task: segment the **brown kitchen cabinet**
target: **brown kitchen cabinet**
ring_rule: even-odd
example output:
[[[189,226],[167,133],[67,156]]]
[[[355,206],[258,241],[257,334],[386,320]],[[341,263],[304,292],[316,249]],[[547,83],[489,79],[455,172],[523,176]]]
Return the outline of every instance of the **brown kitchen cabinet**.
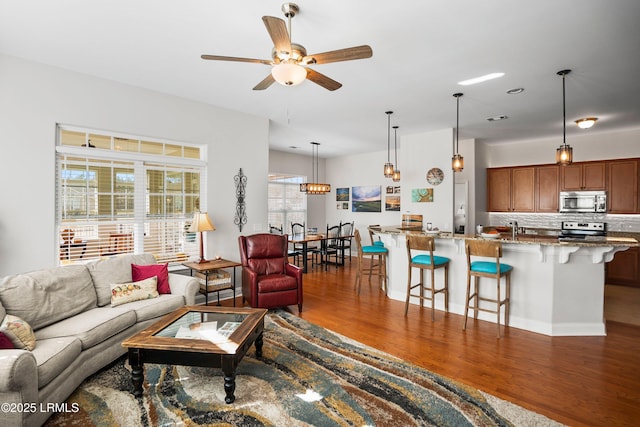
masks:
[[[597,190],[606,190],[606,164],[603,160],[596,162],[580,162],[560,167],[560,173],[561,191]]]
[[[554,165],[536,167],[535,200],[535,212],[546,212],[557,213],[559,209],[559,166]]]
[[[608,183],[607,188],[607,203],[608,213],[616,214],[635,213],[640,212],[638,204],[638,160],[633,159],[627,160],[617,160],[607,162]]]
[[[624,251],[618,252],[614,255],[614,259],[606,264],[606,275],[605,282],[606,284],[630,286],[635,287],[640,287],[640,249],[637,247],[633,247]]]
[[[535,167],[513,167],[511,168],[497,168],[487,169],[487,207],[489,212],[534,212],[535,208]]]

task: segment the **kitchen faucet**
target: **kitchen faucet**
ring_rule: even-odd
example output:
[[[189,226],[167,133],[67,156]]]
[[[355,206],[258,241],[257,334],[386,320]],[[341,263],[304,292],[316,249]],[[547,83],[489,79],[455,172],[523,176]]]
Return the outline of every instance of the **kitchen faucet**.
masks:
[[[508,223],[511,226],[512,230],[512,240],[516,240],[518,225],[517,221],[512,221]]]

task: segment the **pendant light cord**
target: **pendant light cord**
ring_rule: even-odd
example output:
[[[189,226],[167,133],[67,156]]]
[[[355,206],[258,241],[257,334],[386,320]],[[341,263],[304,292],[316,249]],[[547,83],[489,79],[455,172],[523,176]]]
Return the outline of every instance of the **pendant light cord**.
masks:
[[[397,130],[398,126],[394,126],[394,148],[395,158],[395,162],[396,170],[398,166],[397,155]]]
[[[386,113],[388,117],[388,156],[387,163],[390,163],[390,116],[392,113],[392,111],[387,111]]]
[[[566,74],[562,74],[563,84],[563,145],[567,146],[566,145],[566,108],[565,87],[565,78]]]

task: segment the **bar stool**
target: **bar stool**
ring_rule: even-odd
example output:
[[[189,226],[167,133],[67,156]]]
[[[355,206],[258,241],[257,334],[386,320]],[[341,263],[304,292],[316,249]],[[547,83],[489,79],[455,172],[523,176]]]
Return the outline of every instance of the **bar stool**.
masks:
[[[364,246],[363,247],[359,230],[356,229],[354,233],[357,249],[357,255],[358,259],[357,264],[357,272],[355,284],[358,293],[359,295],[360,291],[362,276],[365,272],[368,272],[370,283],[372,274],[381,278],[381,285],[385,292],[385,296],[387,293],[387,279],[386,264],[388,249],[381,245],[376,245]],[[364,267],[364,256],[371,256],[371,261],[368,268]],[[379,262],[375,264],[374,260],[377,256]]]
[[[419,298],[421,307],[424,307],[424,300],[431,300],[431,317],[434,321],[435,297],[438,293],[443,293],[444,297],[445,311],[448,312],[448,271],[450,259],[446,257],[434,255],[435,247],[435,237],[415,234],[408,234],[406,238],[406,244],[408,259],[408,272],[407,295],[405,305],[405,316],[407,316],[410,297],[415,297]],[[435,271],[440,268],[444,268],[444,287],[437,289],[435,287]],[[412,286],[412,271],[414,267],[420,269],[420,282]],[[425,282],[425,270],[430,270],[431,274],[430,287]],[[423,251],[428,251],[428,254],[422,254],[412,255],[412,250]],[[417,287],[421,288],[419,294],[412,294],[411,291]],[[425,290],[431,294],[425,297]]]
[[[505,326],[509,326],[510,281],[510,275],[513,267],[507,264],[499,263],[502,256],[502,245],[500,242],[483,240],[472,240],[468,239],[465,243],[465,248],[467,259],[467,286],[465,312],[463,330],[466,330],[467,319],[469,309],[474,309],[474,318],[477,319],[478,311],[493,313],[497,314],[497,337],[500,338],[500,309],[503,304],[505,308]],[[480,297],[479,279],[482,277],[495,279],[497,287],[495,298]],[[495,310],[488,308],[480,307],[480,301],[485,301],[496,305]],[[501,300],[501,278],[505,276],[505,298]],[[471,256],[475,257],[494,258],[494,261],[471,261]],[[474,276],[474,292],[471,291],[471,277]]]

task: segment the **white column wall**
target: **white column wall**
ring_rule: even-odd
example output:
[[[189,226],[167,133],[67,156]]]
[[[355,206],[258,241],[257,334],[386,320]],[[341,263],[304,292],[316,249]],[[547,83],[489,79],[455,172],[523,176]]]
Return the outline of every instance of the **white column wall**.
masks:
[[[426,133],[398,136],[398,161],[401,172],[401,180],[398,184],[383,176],[383,166],[387,159],[387,150],[357,155],[326,159],[326,172],[332,186],[332,199],[327,199],[326,208],[327,222],[331,224],[354,221],[367,243],[366,227],[371,224],[392,225],[401,223],[403,213],[422,214],[424,222],[431,222],[434,226],[446,231],[453,231],[453,194],[454,182],[451,167],[451,157],[453,153],[453,128]],[[349,210],[336,209],[335,188],[361,186],[380,185],[382,189],[382,213],[352,212],[350,199]],[[401,186],[401,211],[385,211],[384,202],[386,186]],[[416,188],[434,188],[434,201],[427,203],[411,203],[411,190]],[[438,167],[442,170],[445,176],[441,185],[433,186],[426,181],[426,174],[429,169]],[[472,146],[474,141],[466,142],[461,141],[460,151],[465,157],[465,169],[469,168],[468,173],[473,176],[473,154],[467,161],[467,146]]]

